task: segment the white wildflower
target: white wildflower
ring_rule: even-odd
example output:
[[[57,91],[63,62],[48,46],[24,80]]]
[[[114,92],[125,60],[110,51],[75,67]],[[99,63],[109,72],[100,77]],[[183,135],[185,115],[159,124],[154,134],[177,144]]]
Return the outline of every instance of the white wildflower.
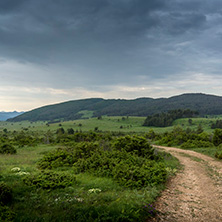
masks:
[[[21,169],[19,167],[15,167],[10,170],[13,172],[20,172]]]
[[[79,202],[83,202],[83,198],[74,198]]]
[[[30,175],[30,173],[29,172],[19,171],[21,172],[17,172],[16,175],[22,176],[26,175]]]
[[[97,188],[91,188],[93,189],[89,189],[88,192],[91,193],[97,193],[101,192],[101,189]]]

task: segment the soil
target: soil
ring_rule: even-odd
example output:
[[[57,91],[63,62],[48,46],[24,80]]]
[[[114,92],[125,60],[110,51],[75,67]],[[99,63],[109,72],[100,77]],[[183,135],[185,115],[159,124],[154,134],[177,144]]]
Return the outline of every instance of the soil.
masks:
[[[180,149],[171,147],[155,146],[169,152],[177,158],[178,158],[183,167],[169,182],[166,188],[158,199],[155,205],[156,210],[160,213],[151,221],[178,222],[222,222],[222,162],[202,154],[193,151]]]

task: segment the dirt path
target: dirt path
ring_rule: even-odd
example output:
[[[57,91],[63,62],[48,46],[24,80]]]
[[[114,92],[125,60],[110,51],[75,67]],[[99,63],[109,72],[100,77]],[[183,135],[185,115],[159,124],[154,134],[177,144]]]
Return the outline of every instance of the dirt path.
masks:
[[[162,193],[161,197],[157,201],[155,207],[161,213],[152,221],[177,222],[222,222],[222,161],[216,161],[212,158],[196,152],[188,150],[183,150],[176,148],[170,147],[154,146],[163,149],[175,156],[180,161],[183,166],[183,168],[169,183],[166,190]]]

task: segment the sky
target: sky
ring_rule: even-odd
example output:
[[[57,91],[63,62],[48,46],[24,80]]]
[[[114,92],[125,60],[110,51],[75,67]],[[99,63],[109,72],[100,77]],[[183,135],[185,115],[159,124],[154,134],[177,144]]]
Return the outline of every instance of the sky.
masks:
[[[218,95],[222,96],[222,0],[217,0],[0,0],[0,111],[26,111],[46,105],[72,100],[88,98],[123,99],[133,99],[141,97],[150,97],[155,98],[168,97],[185,93],[202,93]]]

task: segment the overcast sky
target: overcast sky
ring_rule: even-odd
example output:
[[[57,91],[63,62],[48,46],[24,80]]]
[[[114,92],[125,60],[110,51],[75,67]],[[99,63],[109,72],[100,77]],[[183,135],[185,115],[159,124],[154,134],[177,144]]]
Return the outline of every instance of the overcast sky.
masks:
[[[131,99],[141,97],[150,97],[154,98],[171,96],[191,92],[200,92],[210,94],[222,95],[222,0],[217,0],[0,0],[0,110],[11,111],[15,110],[24,111],[45,105],[70,100],[95,97],[110,98],[120,98]]]

